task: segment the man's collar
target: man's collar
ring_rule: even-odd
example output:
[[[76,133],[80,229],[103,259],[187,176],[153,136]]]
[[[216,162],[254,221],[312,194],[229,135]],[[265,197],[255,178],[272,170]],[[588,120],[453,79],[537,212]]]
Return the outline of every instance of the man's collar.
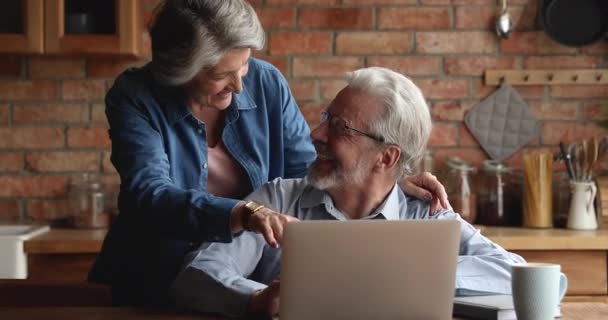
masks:
[[[387,220],[400,220],[399,205],[399,186],[395,184],[386,198],[383,203],[379,206],[377,210],[370,215],[374,217],[380,214]],[[322,204],[326,205],[333,206],[333,201],[328,193],[325,191],[314,188],[312,185],[308,184],[307,188],[303,193],[300,200],[302,208],[311,208]]]

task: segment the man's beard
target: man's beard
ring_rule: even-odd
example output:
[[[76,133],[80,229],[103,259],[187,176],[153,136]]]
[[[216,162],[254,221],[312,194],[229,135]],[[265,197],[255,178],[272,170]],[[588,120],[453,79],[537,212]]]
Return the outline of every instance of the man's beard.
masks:
[[[357,160],[354,170],[346,170],[342,167],[338,167],[331,170],[330,174],[324,174],[318,171],[314,162],[313,163],[307,176],[309,183],[314,187],[320,190],[325,190],[342,185],[362,185],[369,174],[369,159],[362,157]]]

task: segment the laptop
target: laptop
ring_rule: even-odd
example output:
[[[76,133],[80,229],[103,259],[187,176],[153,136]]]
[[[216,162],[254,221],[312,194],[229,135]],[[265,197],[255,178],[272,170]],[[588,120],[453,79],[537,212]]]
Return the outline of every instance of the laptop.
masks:
[[[323,319],[452,319],[452,312],[456,267],[460,237],[460,222],[456,220],[423,220],[389,221],[384,220],[346,221],[317,220],[289,223],[286,228],[282,246],[280,305],[279,320]]]

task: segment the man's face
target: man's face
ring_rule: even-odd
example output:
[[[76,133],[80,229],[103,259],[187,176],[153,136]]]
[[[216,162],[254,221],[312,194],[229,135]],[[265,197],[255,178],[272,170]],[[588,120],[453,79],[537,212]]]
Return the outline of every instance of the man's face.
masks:
[[[364,186],[372,170],[377,157],[377,142],[373,138],[362,133],[357,130],[367,133],[369,129],[368,124],[382,110],[378,99],[360,90],[347,87],[340,92],[328,107],[325,121],[312,131],[311,136],[317,152],[317,158],[311,167],[308,178],[312,185],[321,190],[343,185],[356,186]]]
[[[249,48],[231,49],[224,55],[216,65],[208,69],[205,69],[198,73],[190,82],[186,84],[186,89],[192,100],[200,105],[220,110],[224,110],[230,105],[232,98],[232,93],[240,93],[242,90],[242,77],[248,72],[248,62],[251,52]]]

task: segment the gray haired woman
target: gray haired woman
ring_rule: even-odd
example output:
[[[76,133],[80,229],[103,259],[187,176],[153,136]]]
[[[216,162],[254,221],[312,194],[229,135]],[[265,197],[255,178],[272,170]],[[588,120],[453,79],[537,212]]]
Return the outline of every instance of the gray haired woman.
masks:
[[[166,0],[159,5],[149,28],[152,42],[152,61],[141,68],[128,69],[118,77],[106,96],[106,113],[110,127],[112,150],[111,160],[120,175],[121,182],[118,206],[120,214],[111,227],[104,241],[103,247],[89,275],[89,280],[112,285],[113,303],[120,305],[162,305],[167,303],[168,288],[188,253],[199,247],[202,242],[229,242],[243,230],[261,233],[270,246],[278,247],[282,238],[283,226],[294,218],[274,211],[260,204],[240,200],[262,184],[278,177],[288,178],[304,176],[316,155],[309,136],[310,131],[281,73],[270,64],[251,57],[251,51],[262,49],[266,35],[253,9],[245,0]],[[430,196],[431,192],[414,186],[416,184],[437,194],[447,203],[443,188],[432,175],[427,174],[411,177],[409,192],[419,196]]]

